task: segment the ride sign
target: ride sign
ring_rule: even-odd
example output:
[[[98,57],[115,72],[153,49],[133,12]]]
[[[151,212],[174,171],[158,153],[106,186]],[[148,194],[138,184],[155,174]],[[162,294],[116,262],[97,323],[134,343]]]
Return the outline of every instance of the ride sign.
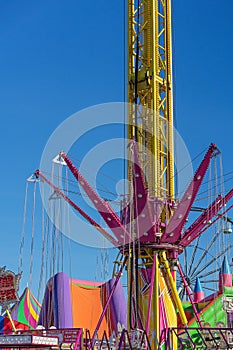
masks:
[[[21,273],[17,274],[17,275],[11,271],[9,270],[5,271],[5,266],[1,268],[0,269],[0,304],[4,307],[9,304],[18,301],[19,299],[18,297],[19,281],[21,277]]]

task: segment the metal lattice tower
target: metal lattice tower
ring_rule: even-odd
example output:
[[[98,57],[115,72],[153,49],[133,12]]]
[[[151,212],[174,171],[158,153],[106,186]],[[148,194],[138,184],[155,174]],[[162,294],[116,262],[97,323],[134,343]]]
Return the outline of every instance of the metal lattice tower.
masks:
[[[172,46],[171,23],[171,5],[170,0],[140,0],[136,1],[128,0],[128,101],[131,105],[129,113],[129,128],[128,132],[129,139],[135,139],[139,142],[140,148],[140,161],[145,175],[145,179],[149,190],[149,197],[174,199],[174,157],[173,134],[173,93],[172,70]]]

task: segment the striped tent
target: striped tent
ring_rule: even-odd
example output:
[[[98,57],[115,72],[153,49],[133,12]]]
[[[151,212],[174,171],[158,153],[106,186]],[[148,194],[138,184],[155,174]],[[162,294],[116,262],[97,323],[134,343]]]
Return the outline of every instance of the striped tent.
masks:
[[[32,294],[29,288],[25,288],[25,289],[22,295],[19,300],[13,307],[11,311],[11,315],[12,319],[24,324],[28,326],[32,329],[35,329],[37,325],[41,308],[40,304],[37,300]]]

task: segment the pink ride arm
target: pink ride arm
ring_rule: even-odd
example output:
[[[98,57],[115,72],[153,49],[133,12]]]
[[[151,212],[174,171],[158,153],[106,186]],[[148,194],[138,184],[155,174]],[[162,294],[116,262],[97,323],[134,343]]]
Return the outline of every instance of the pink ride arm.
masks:
[[[43,180],[52,188],[67,202],[77,211],[93,226],[106,238],[115,246],[118,246],[118,242],[105,230],[96,222],[88,215],[78,206],[70,199],[57,187],[44,176],[40,171],[41,170],[37,170],[35,173],[35,175],[39,177]]]
[[[217,215],[217,216],[209,225],[204,227],[197,235],[196,238],[202,234],[204,232],[210,227],[214,225],[213,224],[221,218],[225,219],[224,218],[224,217],[227,213],[228,212],[233,208],[233,205],[232,205],[226,209],[223,213]]]
[[[65,153],[66,152],[61,152],[60,155],[66,163],[73,175],[82,187],[102,217],[117,239],[120,245],[131,241],[130,235],[121,223],[119,218],[115,212],[108,203],[107,203],[101,198],[99,196],[92,188],[84,177],[80,172],[73,164]]]
[[[193,240],[197,238],[202,231],[204,227],[208,225],[208,221],[212,219],[227,202],[232,198],[233,194],[233,188],[232,190],[228,192],[226,196],[222,198],[219,194],[218,198],[194,221],[194,223],[185,231],[184,235],[179,244],[185,247],[190,244]]]
[[[161,242],[175,243],[179,240],[181,236],[181,232],[189,213],[202,182],[205,174],[209,165],[211,157],[212,157],[217,149],[215,145],[211,144],[204,158],[196,172],[192,181],[188,187],[178,206],[170,220],[164,233],[161,239]]]

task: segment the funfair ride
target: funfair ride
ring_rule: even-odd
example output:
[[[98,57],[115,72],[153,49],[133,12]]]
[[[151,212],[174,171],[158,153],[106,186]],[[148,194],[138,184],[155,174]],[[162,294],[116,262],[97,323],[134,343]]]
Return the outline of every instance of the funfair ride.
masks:
[[[128,0],[128,6],[128,135],[128,167],[127,171],[129,183],[128,194],[123,202],[120,217],[115,211],[91,186],[65,152],[60,153],[58,159],[67,166],[108,227],[108,231],[94,220],[62,191],[59,187],[55,185],[38,169],[35,173],[35,177],[46,183],[92,225],[119,250],[119,257],[114,271],[116,279],[93,334],[81,344],[82,329],[74,345],[74,349],[95,349],[99,329],[121,276],[123,269],[127,269],[128,303],[128,325],[122,330],[117,343],[111,346],[106,334],[100,343],[99,348],[118,349],[205,349],[230,348],[233,334],[229,325],[219,329],[210,322],[209,327],[204,327],[203,316],[199,302],[203,301],[202,311],[209,302],[214,303],[224,291],[224,287],[228,287],[227,292],[228,312],[233,304],[231,285],[229,281],[230,271],[222,271],[221,290],[219,294],[205,300],[200,297],[201,291],[196,289],[196,300],[183,267],[178,258],[190,246],[216,221],[227,217],[227,213],[232,207],[226,208],[226,204],[233,197],[233,189],[225,195],[219,194],[201,213],[188,228],[185,225],[212,158],[220,154],[215,144],[211,144],[182,197],[178,200],[175,195],[174,130],[173,113],[172,32],[171,0],[142,0],[134,1]],[[177,274],[188,297],[193,317],[192,328],[177,288]]]
[[[225,205],[233,196],[233,189],[224,196],[220,195],[213,201],[189,227],[184,227],[211,160],[219,154],[216,144],[211,144],[181,199],[175,199],[173,97],[171,0],[138,1],[128,1],[128,140],[128,164],[129,194],[122,204],[121,218],[112,207],[98,195],[65,153],[61,152],[59,156],[66,164],[113,234],[112,236],[78,207],[62,194],[60,190],[50,183],[50,185],[109,240],[118,248],[122,257],[119,262],[120,269],[116,275],[118,279],[123,269],[126,266],[128,278],[128,332],[140,331],[146,336],[148,348],[155,349],[164,348],[175,349],[179,347],[179,334],[184,329],[183,339],[191,337],[188,328],[188,320],[176,286],[177,271],[188,296],[197,325],[196,338],[202,338],[197,329],[204,328],[186,276],[179,261],[179,255],[209,228],[211,222],[224,217],[230,208],[226,209]],[[37,170],[36,175],[49,182],[41,172]],[[92,339],[98,334],[99,322]]]

